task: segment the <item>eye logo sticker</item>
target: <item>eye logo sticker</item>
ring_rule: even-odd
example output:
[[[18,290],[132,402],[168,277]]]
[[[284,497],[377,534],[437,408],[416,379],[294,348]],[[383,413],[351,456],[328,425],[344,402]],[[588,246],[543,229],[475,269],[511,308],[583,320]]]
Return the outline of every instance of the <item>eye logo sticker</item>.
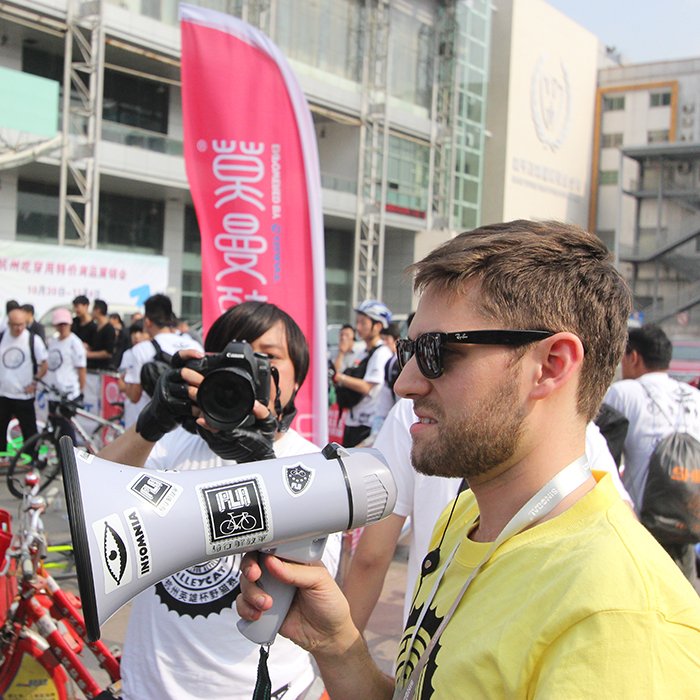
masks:
[[[313,481],[315,470],[307,468],[300,462],[294,465],[284,467],[284,477],[283,482],[288,492],[294,497],[302,495],[310,486]]]
[[[98,544],[101,555],[101,559],[105,589],[105,595],[132,581],[132,566],[126,543],[126,534],[118,515],[112,514],[93,523],[92,528]]]

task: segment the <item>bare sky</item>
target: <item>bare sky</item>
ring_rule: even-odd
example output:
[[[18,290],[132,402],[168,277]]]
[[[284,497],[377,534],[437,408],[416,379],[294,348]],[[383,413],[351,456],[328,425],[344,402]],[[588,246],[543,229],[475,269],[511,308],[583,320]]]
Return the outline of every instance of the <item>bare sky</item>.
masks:
[[[700,0],[546,0],[549,4],[593,33],[607,45],[612,46],[636,63],[700,57]]]

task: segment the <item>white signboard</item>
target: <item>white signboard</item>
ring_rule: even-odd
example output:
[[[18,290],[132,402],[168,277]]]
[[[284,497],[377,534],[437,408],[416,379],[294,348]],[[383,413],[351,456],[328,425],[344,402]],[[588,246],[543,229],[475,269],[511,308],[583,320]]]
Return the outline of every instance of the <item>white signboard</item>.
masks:
[[[5,241],[0,241],[0,300],[3,304],[10,299],[16,299],[20,304],[29,303],[34,305],[36,318],[55,305],[70,305],[75,296],[84,295],[91,300],[98,298],[110,303],[141,305],[152,294],[166,292],[168,284],[168,260],[165,256],[144,255],[64,246]]]

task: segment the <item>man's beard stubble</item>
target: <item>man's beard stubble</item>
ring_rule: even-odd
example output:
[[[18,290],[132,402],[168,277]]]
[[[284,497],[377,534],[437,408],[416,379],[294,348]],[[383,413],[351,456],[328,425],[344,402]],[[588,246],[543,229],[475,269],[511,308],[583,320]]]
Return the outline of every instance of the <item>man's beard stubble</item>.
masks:
[[[486,473],[510,459],[514,454],[522,433],[525,410],[519,405],[518,390],[519,364],[508,372],[498,392],[490,395],[488,403],[483,403],[461,417],[446,422],[443,410],[428,399],[415,405],[426,408],[438,421],[438,439],[433,441],[421,440],[414,442],[411,453],[411,461],[416,471],[425,475],[468,479]]]

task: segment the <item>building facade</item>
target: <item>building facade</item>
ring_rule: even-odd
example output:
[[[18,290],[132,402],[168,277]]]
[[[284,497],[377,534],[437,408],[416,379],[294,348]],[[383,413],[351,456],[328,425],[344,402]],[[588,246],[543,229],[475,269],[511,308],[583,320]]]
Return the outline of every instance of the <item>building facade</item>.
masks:
[[[381,297],[395,312],[407,313],[411,306],[410,282],[400,274],[419,252],[449,237],[451,231],[474,227],[481,222],[487,93],[492,11],[488,0],[431,1],[427,0],[226,0],[198,3],[243,18],[269,34],[289,60],[305,92],[315,121],[322,174],[329,323],[349,321],[354,303],[369,296]],[[58,84],[60,97],[57,111],[28,86],[17,97],[28,115],[55,111],[56,135],[65,135],[72,146],[68,155],[50,148],[52,135],[43,136],[3,120],[0,109],[0,240],[91,246],[169,258],[169,289],[179,314],[193,321],[201,314],[199,231],[185,176],[179,63],[180,41],[176,2],[169,0],[122,0],[87,4],[71,0],[23,0],[3,5],[0,65],[12,78],[43,79]]]
[[[591,201],[590,226],[616,253],[623,271],[635,294],[635,304],[640,320],[662,323],[670,336],[696,336],[700,330],[700,85],[700,59],[612,67],[600,71],[596,103],[594,164],[592,173],[593,189],[597,196]]]

